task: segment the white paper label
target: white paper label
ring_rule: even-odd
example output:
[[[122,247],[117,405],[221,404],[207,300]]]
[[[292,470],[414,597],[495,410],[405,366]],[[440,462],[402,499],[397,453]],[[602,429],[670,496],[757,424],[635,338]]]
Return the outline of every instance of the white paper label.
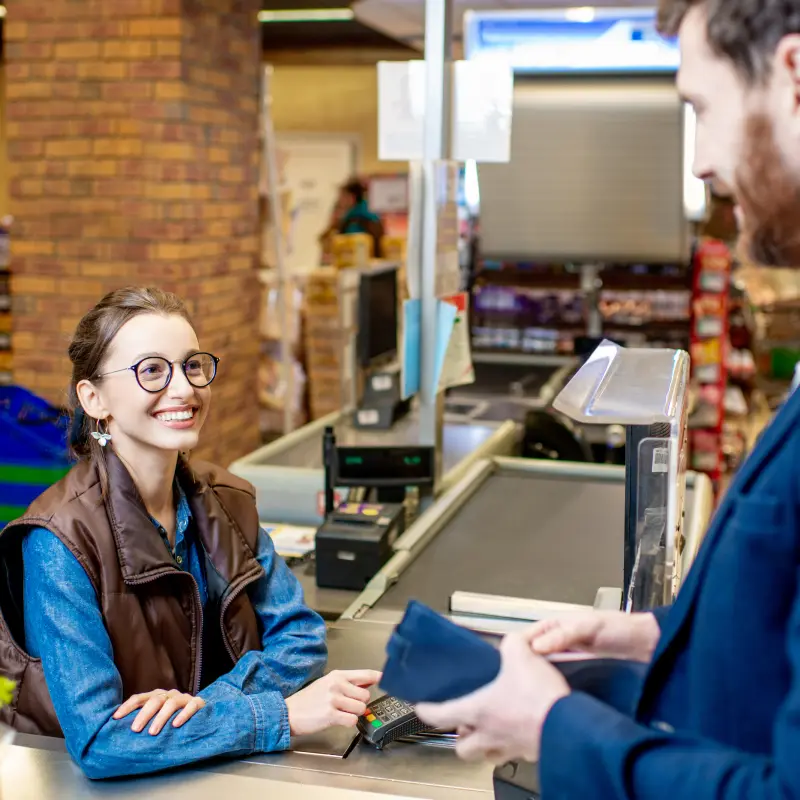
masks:
[[[357,416],[359,424],[367,426],[368,425],[376,425],[379,421],[379,412],[374,409],[364,409],[358,411]]]
[[[669,468],[669,448],[656,448],[653,452],[652,473],[667,473]]]

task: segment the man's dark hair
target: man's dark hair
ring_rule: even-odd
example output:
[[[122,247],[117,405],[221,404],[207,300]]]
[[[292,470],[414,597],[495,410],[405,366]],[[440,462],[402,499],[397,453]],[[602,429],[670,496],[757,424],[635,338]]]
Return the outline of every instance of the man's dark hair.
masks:
[[[361,182],[357,180],[351,180],[344,186],[344,190],[353,197],[355,202],[359,203],[364,200],[366,193],[366,186]]]
[[[769,76],[770,61],[781,39],[788,34],[800,32],[800,2],[796,0],[659,0],[658,25],[661,34],[672,37],[676,35],[687,12],[695,6],[703,6],[707,20],[707,37],[713,51],[719,55],[727,57],[746,80],[752,83],[763,81]]]

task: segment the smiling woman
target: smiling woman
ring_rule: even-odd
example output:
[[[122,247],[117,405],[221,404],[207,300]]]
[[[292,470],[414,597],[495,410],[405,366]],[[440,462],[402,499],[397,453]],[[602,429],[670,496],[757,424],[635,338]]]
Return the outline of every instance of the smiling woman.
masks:
[[[0,536],[0,558],[6,566],[0,579],[0,672],[21,687],[10,705],[0,709],[0,719],[24,731],[64,736],[69,753],[90,777],[100,778],[156,771],[210,757],[285,749],[292,734],[316,733],[332,725],[354,726],[379,675],[370,671],[333,673],[306,687],[323,669],[326,657],[325,628],[320,618],[304,605],[301,588],[259,525],[253,487],[218,467],[188,460],[206,420],[219,358],[202,350],[181,300],[157,289],[129,288],[110,293],[80,321],[68,353],[73,365],[70,397],[73,409],[72,444],[79,461],[67,476],[37,499],[23,518],[7,526]]]

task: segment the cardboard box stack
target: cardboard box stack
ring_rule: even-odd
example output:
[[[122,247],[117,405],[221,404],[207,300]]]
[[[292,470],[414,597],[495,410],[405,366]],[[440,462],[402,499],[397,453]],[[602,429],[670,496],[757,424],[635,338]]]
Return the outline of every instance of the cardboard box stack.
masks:
[[[341,409],[351,408],[355,400],[355,340],[357,329],[358,270],[338,270],[334,268],[321,268],[311,272],[306,286],[305,305],[305,356],[309,395],[309,412],[313,420]]]

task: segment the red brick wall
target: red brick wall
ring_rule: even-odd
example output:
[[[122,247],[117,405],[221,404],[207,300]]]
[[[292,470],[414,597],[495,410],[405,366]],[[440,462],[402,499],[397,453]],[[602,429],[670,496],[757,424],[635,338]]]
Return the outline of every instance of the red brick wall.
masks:
[[[11,209],[15,217],[12,259],[14,381],[61,403],[70,372],[65,348],[79,317],[109,289],[128,284],[156,284],[182,295],[192,310],[202,345],[222,358],[203,455],[224,464],[258,445],[257,367],[257,282],[258,220],[257,191],[260,36],[257,20],[258,0],[81,0],[7,0],[6,38],[7,114]]]

